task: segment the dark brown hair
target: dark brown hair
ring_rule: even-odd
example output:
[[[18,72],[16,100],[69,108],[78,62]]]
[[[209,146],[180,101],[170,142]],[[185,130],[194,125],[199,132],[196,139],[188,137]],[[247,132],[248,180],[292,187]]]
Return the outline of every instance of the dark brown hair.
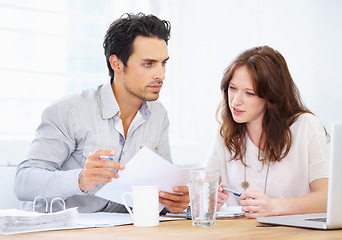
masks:
[[[236,123],[233,119],[228,103],[228,87],[236,69],[245,65],[254,82],[254,90],[256,95],[267,101],[267,107],[262,122],[262,128],[263,132],[261,137],[265,140],[264,145],[259,148],[264,150],[259,150],[259,160],[265,164],[267,162],[274,162],[279,161],[287,155],[291,147],[292,137],[290,127],[300,114],[305,113],[311,113],[304,105],[301,99],[300,94],[291,76],[284,58],[280,53],[267,46],[253,48],[246,51],[239,55],[225,71],[221,83],[221,88],[223,95],[223,99],[217,112],[221,112],[221,124],[220,133],[224,140],[225,144],[232,155],[232,160],[240,160],[245,164],[244,158],[246,151],[246,123]]]
[[[111,83],[114,78],[114,72],[110,64],[109,59],[111,55],[115,54],[122,62],[126,66],[129,58],[133,51],[133,42],[137,36],[141,36],[153,38],[158,38],[164,40],[167,44],[170,37],[170,32],[171,26],[169,21],[159,19],[159,18],[153,15],[146,15],[142,13],[134,14],[130,14],[126,13],[112,23],[106,33],[103,44],[109,75],[111,78]]]

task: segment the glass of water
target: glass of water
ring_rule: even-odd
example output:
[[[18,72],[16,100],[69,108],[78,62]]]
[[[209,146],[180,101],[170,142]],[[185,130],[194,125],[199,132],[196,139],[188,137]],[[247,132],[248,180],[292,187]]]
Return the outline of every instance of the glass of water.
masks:
[[[217,198],[219,179],[219,171],[213,170],[192,170],[188,172],[188,184],[189,188],[190,202],[192,218],[192,222],[193,226],[211,226],[215,225],[216,217]]]

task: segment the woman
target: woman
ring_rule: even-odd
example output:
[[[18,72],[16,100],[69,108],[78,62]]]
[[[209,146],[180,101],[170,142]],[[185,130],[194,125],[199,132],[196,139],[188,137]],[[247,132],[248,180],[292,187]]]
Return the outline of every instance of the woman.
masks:
[[[327,139],[328,135],[319,120],[302,103],[297,87],[291,77],[285,60],[280,53],[267,46],[251,48],[244,52],[226,69],[221,84],[223,99],[218,110],[221,114],[220,130],[214,143],[208,163],[207,169],[221,169],[222,185],[234,190],[242,192],[240,198],[228,193],[219,186],[218,209],[227,201],[227,206],[241,205],[246,217],[253,218],[265,216],[322,212],[326,211],[328,183],[328,162]]]

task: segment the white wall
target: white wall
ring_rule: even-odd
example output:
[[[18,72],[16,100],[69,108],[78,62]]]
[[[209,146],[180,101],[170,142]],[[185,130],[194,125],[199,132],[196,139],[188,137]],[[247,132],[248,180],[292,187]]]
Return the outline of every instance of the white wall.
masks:
[[[291,74],[297,85],[307,106],[316,114],[330,131],[332,120],[342,120],[342,98],[341,94],[342,86],[339,70],[342,69],[342,1],[336,0],[290,0],[284,1],[264,0],[260,1],[250,0],[237,1],[233,0],[212,0],[208,1],[190,0],[179,0],[179,19],[171,28],[180,30],[179,35],[171,36],[170,45],[175,41],[180,42],[180,48],[176,56],[171,56],[172,61],[176,61],[179,74],[178,78],[169,81],[177,81],[181,98],[180,113],[169,111],[170,115],[177,114],[177,118],[181,118],[185,142],[171,136],[173,160],[179,165],[196,166],[203,164],[209,152],[212,139],[218,126],[215,119],[216,108],[221,98],[219,87],[223,71],[239,53],[249,48],[260,45],[268,45],[280,51],[287,61]]]
[[[268,45],[280,51],[287,60],[289,68],[306,104],[321,120],[330,132],[332,120],[342,120],[342,97],[340,93],[342,86],[339,70],[342,69],[342,0],[289,0],[285,1],[273,0],[138,0],[114,0],[113,5],[113,10],[109,18],[115,19],[125,12],[151,12],[163,19],[169,19],[172,24],[172,35],[169,43],[170,57],[167,72],[167,76],[160,99],[168,110],[170,119],[170,138],[173,159],[177,165],[188,166],[201,166],[206,160],[213,137],[218,127],[215,117],[217,106],[221,100],[220,83],[223,71],[238,54],[249,48],[260,45]],[[23,159],[27,151],[27,146],[31,139],[21,145],[14,158],[13,151],[6,151],[9,147],[14,148],[18,146],[17,140],[7,139],[0,139],[4,161],[10,165],[15,165]],[[122,3],[118,9],[116,2]],[[39,118],[41,113],[37,113]]]
[[[0,209],[19,208],[20,204],[19,200],[16,197],[13,190],[14,186],[14,180],[16,172],[16,167],[0,167],[0,187],[2,192],[1,196],[0,205]]]

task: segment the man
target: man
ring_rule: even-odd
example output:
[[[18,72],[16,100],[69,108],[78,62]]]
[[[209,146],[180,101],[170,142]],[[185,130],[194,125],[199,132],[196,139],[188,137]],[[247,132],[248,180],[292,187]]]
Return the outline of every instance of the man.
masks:
[[[171,161],[168,133],[168,118],[165,108],[157,101],[165,76],[165,65],[169,58],[167,47],[170,34],[170,23],[154,16],[141,14],[128,14],[113,22],[106,33],[103,45],[111,82],[100,86],[96,89],[85,90],[80,95],[67,97],[60,100],[48,107],[42,114],[42,121],[36,132],[36,137],[32,143],[27,158],[18,167],[15,184],[15,191],[19,200],[23,201],[22,208],[31,211],[34,198],[38,196],[43,196],[50,200],[56,196],[64,199],[67,207],[78,207],[80,212],[96,212],[100,211],[115,212],[126,212],[124,206],[95,196],[96,192],[105,184],[119,177],[117,170],[124,170],[126,164],[137,152],[143,146],[148,147],[166,159]],[[174,187],[175,194],[160,191],[160,203],[173,213],[179,213],[187,207],[189,202],[187,186]],[[36,210],[45,208],[44,204],[36,203]],[[108,156],[113,157],[114,161],[106,160],[99,156]]]

